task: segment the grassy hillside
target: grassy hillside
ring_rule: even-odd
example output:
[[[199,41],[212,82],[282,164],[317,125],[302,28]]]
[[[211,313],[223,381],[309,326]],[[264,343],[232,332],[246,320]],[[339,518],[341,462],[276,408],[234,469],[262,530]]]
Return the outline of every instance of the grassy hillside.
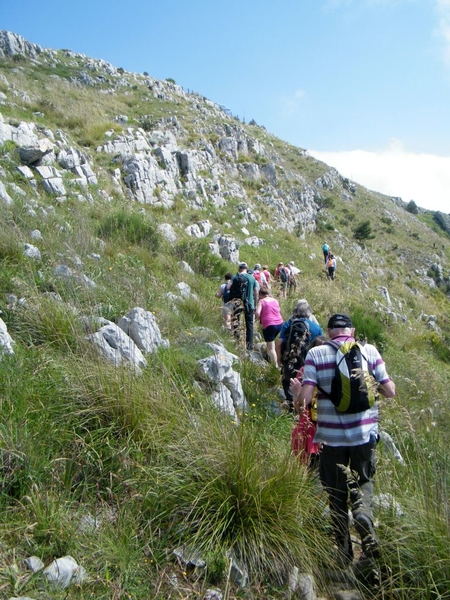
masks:
[[[16,168],[21,165],[19,144],[7,140],[0,147],[0,180],[13,202],[0,204],[0,310],[14,345],[14,353],[1,358],[0,585],[3,597],[96,599],[203,598],[207,588],[219,587],[226,598],[284,598],[288,574],[294,566],[313,575],[322,597],[334,597],[329,572],[335,565],[324,496],[317,483],[290,454],[292,417],[279,411],[278,374],[272,367],[256,364],[223,330],[220,302],[213,296],[226,272],[236,267],[210,252],[214,234],[230,234],[238,243],[240,260],[270,264],[292,260],[302,269],[296,296],[307,298],[323,328],[332,312],[350,312],[359,335],[380,348],[397,388],[397,398],[381,403],[381,428],[392,436],[406,464],[396,462],[385,445],[380,444],[376,493],[391,494],[403,511],[400,517],[392,500],[375,511],[383,553],[383,584],[379,597],[401,600],[450,599],[449,516],[450,454],[449,415],[449,239],[428,214],[411,215],[403,203],[342,179],[327,166],[257,126],[237,122],[205,98],[143,74],[133,74],[67,51],[49,51],[32,61],[20,56],[0,59],[1,116],[7,124],[35,123],[39,133],[82,152],[91,160],[98,182],[84,188],[64,171],[65,198],[47,194],[37,173],[33,184]],[[201,152],[210,143],[217,158],[198,174],[208,193],[201,203],[188,194],[188,179],[181,175],[170,208],[133,201],[123,181],[113,181],[120,157],[97,148],[139,126],[150,139],[170,130],[176,117],[178,148]],[[116,322],[136,305],[151,311],[170,346],[148,356],[148,365],[138,377],[131,369],[113,367],[100,358],[86,338],[100,317]],[[213,387],[196,362],[212,353],[206,342],[220,342],[241,360],[236,364],[250,408],[238,425],[211,402]],[[24,569],[23,560],[33,554],[47,565],[54,559],[69,554],[88,571],[88,581],[60,591]],[[237,128],[266,151],[241,153],[234,160],[219,148],[219,140]],[[339,259],[336,282],[326,280],[320,249],[325,239]],[[207,563],[204,569],[191,569],[172,553],[183,545],[195,549]],[[252,179],[239,167],[273,165],[278,183]],[[177,304],[176,311],[167,297],[184,280],[196,295]],[[204,240],[188,236],[184,227],[204,220],[211,222],[211,232]],[[55,267],[64,263],[97,285],[56,277]],[[230,576],[233,560],[245,565],[250,579],[242,590]],[[40,248],[40,261],[26,256],[22,250],[28,242]],[[158,226],[170,223],[177,239],[169,243]],[[289,317],[296,297],[280,301],[285,319]],[[214,202],[213,185],[225,190],[225,203]],[[372,596],[360,581],[351,581],[367,599]],[[244,241],[254,235],[265,243],[255,248]],[[367,235],[357,240],[354,231],[364,223]],[[312,202],[304,200],[304,190],[314,190]],[[179,261],[187,261],[194,273],[184,271]],[[34,241],[30,234],[37,229],[41,237]],[[286,213],[296,222],[291,228]]]

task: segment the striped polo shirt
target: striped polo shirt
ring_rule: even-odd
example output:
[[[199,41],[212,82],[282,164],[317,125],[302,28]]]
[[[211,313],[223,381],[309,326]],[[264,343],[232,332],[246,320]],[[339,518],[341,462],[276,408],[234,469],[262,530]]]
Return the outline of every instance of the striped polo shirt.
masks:
[[[317,408],[317,430],[314,439],[314,443],[322,443],[332,446],[354,446],[366,443],[370,440],[371,434],[378,435],[378,408],[376,404],[367,410],[359,413],[349,414],[338,412],[331,401],[319,390]],[[331,392],[331,383],[335,373],[335,364],[336,350],[327,344],[310,349],[306,357],[303,380],[303,384],[318,386],[326,392]],[[367,343],[364,347],[364,353],[371,367],[376,380],[381,384],[385,384],[390,380],[385,368],[385,364],[376,348]],[[353,341],[352,337],[345,336],[334,338],[333,343],[340,345],[343,341]]]

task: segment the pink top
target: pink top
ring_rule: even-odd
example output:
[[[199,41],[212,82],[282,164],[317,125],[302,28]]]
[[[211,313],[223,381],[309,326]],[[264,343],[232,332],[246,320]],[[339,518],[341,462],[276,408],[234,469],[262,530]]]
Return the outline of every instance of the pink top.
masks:
[[[260,300],[261,305],[260,316],[260,320],[262,329],[264,329],[271,325],[277,325],[283,323],[283,319],[280,311],[280,307],[278,301],[274,298],[264,298]]]

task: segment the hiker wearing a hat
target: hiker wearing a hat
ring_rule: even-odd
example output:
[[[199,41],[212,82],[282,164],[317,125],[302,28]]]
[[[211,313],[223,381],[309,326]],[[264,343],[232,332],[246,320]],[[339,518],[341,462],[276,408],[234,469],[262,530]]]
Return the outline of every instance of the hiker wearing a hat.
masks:
[[[349,495],[356,529],[361,537],[363,554],[363,559],[371,561],[379,557],[379,546],[374,532],[371,501],[373,493],[373,477],[375,472],[374,453],[378,438],[378,408],[376,403],[365,411],[353,413],[339,412],[329,398],[331,391],[331,384],[336,371],[336,351],[345,342],[354,342],[354,330],[350,317],[345,314],[335,314],[330,317],[328,324],[328,335],[331,341],[311,349],[306,356],[303,383],[292,380],[291,390],[294,398],[294,406],[301,413],[304,406],[311,403],[316,386],[318,390],[317,411],[317,430],[313,442],[322,444],[320,459],[320,477],[329,497],[330,509],[333,527],[338,547],[340,560],[345,564],[351,564],[353,557],[353,552],[349,529],[348,506]],[[388,376],[384,362],[377,349],[372,344],[364,344],[363,351],[378,386],[378,392],[388,399],[395,396],[395,385]],[[349,477],[347,466],[354,475]]]
[[[239,341],[239,327],[241,314],[243,311],[245,320],[246,332],[246,346],[248,350],[253,350],[254,326],[254,316],[259,290],[259,285],[255,278],[248,271],[248,264],[242,261],[238,266],[238,271],[227,284],[228,289],[231,294],[231,300],[233,303],[233,314],[232,325],[235,338]]]
[[[287,281],[288,289],[288,294],[289,296],[296,292],[297,284],[297,277],[300,273],[300,269],[296,268],[294,261],[290,261],[287,267],[289,271],[288,282]]]
[[[288,266],[291,272],[294,276],[299,275],[301,271],[300,270],[299,268],[295,266],[295,262],[294,261],[290,261]]]

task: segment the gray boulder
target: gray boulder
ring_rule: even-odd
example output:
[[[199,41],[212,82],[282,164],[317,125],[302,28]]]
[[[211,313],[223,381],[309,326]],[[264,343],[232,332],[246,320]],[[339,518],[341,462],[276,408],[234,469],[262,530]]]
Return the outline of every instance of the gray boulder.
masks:
[[[7,331],[7,327],[3,320],[0,317],[0,354],[15,354],[12,348],[13,340]]]
[[[149,354],[156,352],[159,347],[169,347],[169,340],[163,339],[155,318],[151,312],[137,306],[119,320],[118,325],[133,341],[142,352]]]
[[[42,257],[41,258],[41,253],[39,249],[35,246],[27,243],[25,243],[23,252],[24,256],[40,261]]]
[[[95,345],[104,358],[116,366],[120,366],[129,365],[135,368],[137,373],[147,366],[147,362],[141,351],[132,339],[116,324],[110,322],[109,324],[102,327],[95,333],[86,338]]]
[[[42,161],[44,157],[52,153],[53,151],[53,144],[48,138],[42,138],[44,139],[37,140],[36,144],[29,146],[22,146],[19,150],[19,155],[22,165],[28,166],[38,164]]]
[[[56,585],[61,588],[65,589],[72,583],[80,584],[87,579],[87,574],[84,568],[78,565],[78,563],[70,556],[65,556],[54,560],[48,567],[47,567],[42,571],[48,581]]]
[[[239,263],[239,251],[235,239],[230,235],[225,234],[220,236],[217,241],[219,247],[219,251],[220,255],[223,259],[227,260],[233,263]]]
[[[5,187],[3,183],[0,180],[0,199],[7,205],[11,205],[12,203],[12,199],[7,192]]]
[[[236,356],[230,353],[220,344],[207,343],[207,344],[215,353],[207,358],[198,361],[207,377],[212,381],[222,385],[218,385],[216,394],[213,399],[221,410],[224,410],[233,416],[238,420],[240,415],[248,411],[248,405],[242,387],[240,374],[233,369],[234,362],[238,360]],[[228,403],[231,396],[232,406]],[[223,385],[229,393],[224,390]]]

